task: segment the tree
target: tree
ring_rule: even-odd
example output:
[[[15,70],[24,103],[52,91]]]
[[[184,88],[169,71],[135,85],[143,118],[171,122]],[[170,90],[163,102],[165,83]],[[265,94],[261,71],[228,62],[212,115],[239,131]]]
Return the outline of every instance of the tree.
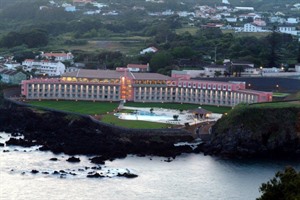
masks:
[[[30,48],[45,46],[48,44],[48,34],[45,30],[39,29],[33,29],[33,30],[26,32],[23,35],[23,43],[27,45]]]
[[[263,183],[260,187],[260,192],[262,192],[262,196],[256,199],[259,200],[272,200],[276,199],[287,200],[293,200],[300,199],[300,175],[299,171],[298,174],[295,169],[289,166],[283,171],[285,172],[277,172],[274,178],[273,178],[269,181],[267,183]]]
[[[174,57],[175,58],[191,58],[194,54],[194,52],[191,47],[185,46],[181,47],[176,47],[172,50],[172,54]]]
[[[268,67],[276,67],[278,63],[279,58],[278,53],[279,44],[280,40],[280,34],[276,32],[275,31],[276,27],[273,27],[273,31],[271,35],[268,37],[267,38],[268,41],[270,46],[269,60]]]
[[[214,76],[216,77],[220,77],[218,76],[222,75],[221,71],[215,71]]]
[[[179,116],[180,115],[173,115],[173,118],[176,122],[178,120]]]
[[[170,65],[172,60],[172,58],[171,54],[167,52],[162,51],[160,52],[156,52],[158,53],[154,54],[150,61],[150,68],[152,72],[156,72],[161,68],[163,68]]]

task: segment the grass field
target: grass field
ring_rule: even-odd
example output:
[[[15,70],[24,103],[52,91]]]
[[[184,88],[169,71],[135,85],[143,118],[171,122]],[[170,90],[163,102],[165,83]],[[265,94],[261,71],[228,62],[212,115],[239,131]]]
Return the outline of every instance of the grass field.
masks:
[[[256,107],[271,108],[280,108],[295,107],[300,107],[300,102],[298,101],[292,101],[290,102],[276,102],[264,103],[260,103],[251,105],[251,107]]]
[[[170,103],[143,103],[129,102],[124,104],[124,106],[137,107],[148,107],[152,108],[153,107],[171,109],[184,110],[195,109],[199,107],[205,109],[214,113],[220,113],[222,114],[227,112],[232,109],[229,107],[218,106],[220,107],[215,106],[205,105],[192,104],[188,104]]]
[[[128,128],[148,129],[152,129],[167,128],[171,125],[167,124],[159,123],[145,121],[127,120],[123,120],[119,119],[115,116],[112,114],[102,115],[101,121],[105,122],[106,123],[111,124]]]
[[[184,32],[188,32],[192,35],[196,35],[196,34],[199,29],[200,28],[194,27],[189,27],[191,26],[187,27],[183,27],[178,29],[176,29],[176,34],[180,34],[179,35],[186,33]]]
[[[99,102],[79,101],[30,101],[29,104],[44,107],[55,109],[59,110],[72,112],[76,113],[93,115],[96,114],[106,114],[107,112],[111,112],[118,107],[119,103],[113,102],[114,103],[106,102]]]
[[[225,34],[227,33],[231,33],[236,37],[254,37],[258,38],[265,37],[270,34],[272,33],[270,32],[236,32],[233,30],[223,30],[221,31]]]
[[[32,101],[28,102],[29,104],[42,107],[71,112],[83,114],[94,115],[102,115],[100,120],[106,123],[124,127],[131,128],[152,129],[163,128],[167,128],[173,125],[168,124],[143,121],[127,120],[123,120],[119,119],[111,113],[117,108],[119,103],[115,102],[112,103],[108,102],[101,102],[79,101],[52,101],[47,100],[43,101]],[[179,109],[185,110],[194,109],[199,107],[199,105],[191,104],[162,103],[136,103],[130,102],[125,104],[125,106],[140,107],[153,107],[163,108],[174,109],[181,110]],[[202,105],[201,107],[215,113],[223,113],[227,112],[232,109],[229,107],[222,107]],[[124,110],[124,112],[130,112],[132,111]]]
[[[87,43],[82,45],[68,45],[62,42],[66,40],[70,40],[74,37],[72,36],[67,34],[62,36],[58,39],[56,41],[52,41],[48,46],[53,49],[60,49],[77,50],[79,49],[85,51],[90,51],[88,52],[95,51],[101,52],[104,51],[119,51],[125,54],[133,55],[137,55],[141,49],[145,48],[145,41],[149,39],[149,37],[135,36],[114,36],[112,35],[108,37],[99,38],[87,39]]]
[[[291,94],[287,93],[279,93],[273,92],[273,95],[271,96],[276,97],[286,97]]]

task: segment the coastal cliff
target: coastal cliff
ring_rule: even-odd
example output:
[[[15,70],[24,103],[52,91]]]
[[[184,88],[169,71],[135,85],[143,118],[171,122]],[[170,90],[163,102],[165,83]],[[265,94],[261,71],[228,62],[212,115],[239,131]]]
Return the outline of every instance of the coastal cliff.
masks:
[[[212,128],[211,139],[206,144],[203,151],[209,154],[228,156],[231,157],[266,157],[264,156],[273,157],[296,156],[300,155],[300,106],[289,104],[281,107],[271,106],[250,106],[242,105],[238,106],[219,120],[216,123]]]
[[[192,152],[192,148],[188,146],[173,146],[178,142],[189,142],[193,140],[191,134],[183,130],[173,129],[158,129],[154,130],[132,129],[123,128],[99,122],[88,116],[78,115],[56,111],[42,110],[34,108],[18,106],[12,103],[9,103],[0,109],[0,131],[24,136],[23,139],[12,138],[5,144],[10,145],[32,146],[30,145],[41,145],[40,150],[50,150],[55,153],[78,154],[88,154],[101,155],[104,160],[124,157],[128,154],[147,155],[153,155],[169,157],[174,157],[182,153],[187,153]]]

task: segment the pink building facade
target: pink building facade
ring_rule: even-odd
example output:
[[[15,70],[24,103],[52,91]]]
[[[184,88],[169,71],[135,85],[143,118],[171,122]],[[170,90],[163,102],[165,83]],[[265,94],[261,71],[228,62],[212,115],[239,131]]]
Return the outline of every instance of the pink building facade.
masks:
[[[76,100],[99,101],[118,101],[123,100],[137,102],[166,102],[200,104],[226,106],[234,106],[240,103],[251,103],[272,101],[272,93],[245,89],[245,82],[223,82],[195,80],[178,76],[176,77],[171,77],[155,73],[135,73],[125,70],[114,71],[110,70],[85,70],[81,69],[80,71],[63,74],[61,78],[45,79],[36,79],[26,80],[22,82],[22,93],[27,99],[36,100],[50,99],[55,100]]]

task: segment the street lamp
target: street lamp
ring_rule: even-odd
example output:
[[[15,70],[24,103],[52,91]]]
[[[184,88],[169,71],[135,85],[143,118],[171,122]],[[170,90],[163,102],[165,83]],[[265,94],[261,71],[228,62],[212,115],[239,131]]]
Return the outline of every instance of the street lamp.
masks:
[[[251,88],[251,84],[249,82],[248,87],[249,90]]]
[[[277,93],[279,90],[279,85],[277,83],[276,87]]]
[[[262,77],[263,75],[263,68],[264,67],[260,66],[260,71]]]

